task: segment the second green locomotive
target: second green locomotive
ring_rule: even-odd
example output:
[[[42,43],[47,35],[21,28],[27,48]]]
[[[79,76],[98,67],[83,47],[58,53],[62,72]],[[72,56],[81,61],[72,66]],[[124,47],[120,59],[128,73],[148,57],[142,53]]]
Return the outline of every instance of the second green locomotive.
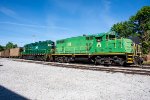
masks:
[[[23,50],[22,54],[21,52],[22,58],[27,59],[33,59],[40,60],[44,60],[49,59],[47,57],[51,54],[55,53],[54,52],[54,47],[55,45],[53,41],[49,40],[45,41],[41,41],[29,44],[26,44],[23,49]]]

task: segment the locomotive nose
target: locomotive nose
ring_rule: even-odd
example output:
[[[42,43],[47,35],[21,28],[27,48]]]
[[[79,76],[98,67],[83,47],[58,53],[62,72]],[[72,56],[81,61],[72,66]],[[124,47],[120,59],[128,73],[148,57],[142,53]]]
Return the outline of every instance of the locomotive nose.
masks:
[[[125,52],[132,53],[134,52],[133,44],[131,40],[130,39],[126,39],[124,43]]]

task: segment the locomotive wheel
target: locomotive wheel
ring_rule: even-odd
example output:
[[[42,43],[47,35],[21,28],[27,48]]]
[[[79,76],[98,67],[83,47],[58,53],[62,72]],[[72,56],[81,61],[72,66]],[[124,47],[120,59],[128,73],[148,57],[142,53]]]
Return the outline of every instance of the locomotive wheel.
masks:
[[[125,64],[125,63],[124,59],[120,58],[119,61],[120,59],[120,63],[118,63],[122,66],[126,65]]]
[[[97,65],[98,65],[97,59],[96,58],[94,62],[96,66]]]
[[[69,63],[70,62],[70,58],[66,57],[64,58],[64,62]]]
[[[64,61],[63,57],[59,57],[59,63],[63,63]]]
[[[100,57],[96,57],[95,60],[95,65],[101,64],[101,58]]]
[[[61,63],[61,60],[59,56],[57,59],[57,62]]]
[[[55,57],[55,61],[58,62],[59,62],[59,58],[57,57]]]
[[[142,58],[137,56],[138,57],[133,58],[136,60],[134,60],[134,64],[137,66],[141,66],[142,68],[143,59]]]
[[[54,60],[53,56],[52,58],[51,56],[49,59],[50,62],[53,62]]]

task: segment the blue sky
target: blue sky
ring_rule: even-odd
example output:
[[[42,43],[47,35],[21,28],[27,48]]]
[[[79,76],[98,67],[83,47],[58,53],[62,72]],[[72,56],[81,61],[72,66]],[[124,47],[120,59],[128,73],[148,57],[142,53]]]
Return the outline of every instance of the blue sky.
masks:
[[[34,41],[52,40],[55,41],[59,39],[68,38],[68,37],[77,36],[85,34],[93,34],[98,33],[105,32],[109,31],[112,25],[118,22],[128,20],[129,17],[135,14],[138,10],[144,6],[149,5],[150,5],[150,0],[0,0],[0,43],[1,45],[5,45],[8,41],[18,44],[19,46],[23,46],[24,44],[33,42]]]

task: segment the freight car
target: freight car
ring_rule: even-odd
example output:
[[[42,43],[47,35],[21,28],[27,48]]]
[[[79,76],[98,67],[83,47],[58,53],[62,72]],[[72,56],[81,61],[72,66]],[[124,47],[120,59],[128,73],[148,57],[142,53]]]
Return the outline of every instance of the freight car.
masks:
[[[22,48],[18,47],[19,48],[11,48],[10,51],[9,57],[14,58],[19,58],[21,56]]]
[[[4,53],[3,57],[8,58],[9,58],[10,54],[10,49],[6,49],[5,51],[4,49]]]
[[[140,61],[141,52],[140,50],[140,46],[136,44],[134,44],[132,40],[125,38],[117,38],[117,37],[116,33],[112,32],[107,32],[109,33],[102,33],[94,35],[87,35],[69,38],[56,41],[56,49],[55,54],[52,55],[55,60],[55,61],[62,62],[67,62],[74,61],[77,59],[86,58],[90,61],[94,62],[96,64],[105,64],[110,65],[114,64],[125,65],[129,64],[128,65],[141,62]]]
[[[21,57],[21,54],[22,48],[18,47],[19,48],[15,48],[7,49],[5,50],[0,52],[0,57],[7,58],[17,58]]]
[[[3,59],[4,55],[4,51],[1,51],[1,56]]]
[[[10,55],[10,50],[8,49],[0,52],[0,57],[4,58],[8,58]]]
[[[0,57],[1,59],[2,52],[0,52]]]

